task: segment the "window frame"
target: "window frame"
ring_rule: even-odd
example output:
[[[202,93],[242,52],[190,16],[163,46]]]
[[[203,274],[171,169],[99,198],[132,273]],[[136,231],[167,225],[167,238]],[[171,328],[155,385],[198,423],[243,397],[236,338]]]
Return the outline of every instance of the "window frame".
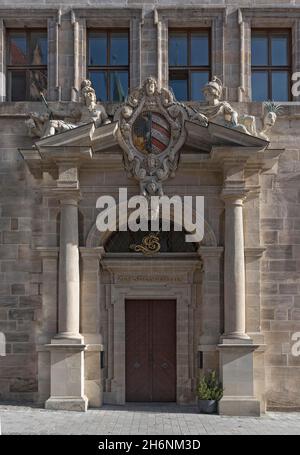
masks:
[[[130,30],[128,27],[124,27],[116,28],[117,27],[99,28],[91,27],[87,29],[86,60],[86,70],[88,78],[90,71],[101,72],[105,72],[109,76],[111,72],[116,71],[126,71],[128,75],[128,86],[127,88],[128,94],[130,89],[130,43]],[[109,63],[110,59],[110,49],[111,41],[110,37],[112,33],[117,33],[120,32],[127,32],[128,38],[128,61],[127,65],[112,65]],[[106,50],[107,64],[105,65],[90,65],[89,60],[90,60],[89,49],[89,38],[91,33],[103,33],[104,31],[107,35],[107,46]],[[107,77],[106,84],[107,96],[107,100],[103,100],[97,99],[97,101],[102,102],[117,102],[110,99],[110,77]]]
[[[48,56],[49,50],[49,44],[48,29],[44,27],[34,28],[36,27],[28,28],[17,28],[13,27],[6,29],[6,38],[8,45],[7,44],[6,57],[7,64],[6,67],[6,78],[7,82],[6,87],[6,99],[10,102],[19,102],[26,101],[31,102],[36,100],[30,100],[29,83],[29,77],[28,72],[31,70],[36,70],[45,71],[47,75],[47,94],[49,91]],[[42,65],[38,65],[30,64],[28,57],[30,56],[31,46],[31,33],[43,33],[46,35],[47,45],[47,63]],[[27,50],[26,56],[27,60],[28,60],[26,64],[13,64],[9,63],[10,61],[11,49],[10,42],[10,35],[15,33],[21,33],[25,34]],[[25,98],[21,100],[15,101],[12,100],[12,92],[11,75],[12,71],[24,71],[26,75],[26,87]]]
[[[252,65],[252,55],[251,58],[251,93],[253,93],[252,88],[252,72],[267,72],[268,90],[268,95],[267,100],[273,100],[272,85],[272,72],[288,72],[288,100],[277,100],[280,101],[287,102],[292,100],[291,87],[292,89],[292,81],[291,77],[292,73],[292,32],[290,28],[274,29],[276,28],[263,28],[251,27],[251,42],[250,46],[252,47],[252,39],[255,34],[267,37],[268,53],[268,65]],[[271,54],[272,53],[271,44],[272,40],[271,37],[278,35],[278,36],[286,34],[288,38],[288,47],[287,51],[288,65],[271,65]],[[256,102],[252,95],[252,101]]]
[[[201,27],[197,28],[193,27],[183,27],[185,28],[170,27],[168,30],[168,61],[169,63],[169,47],[170,37],[171,33],[175,32],[179,33],[181,32],[187,34],[187,66],[171,66],[168,64],[168,75],[169,85],[171,78],[171,74],[177,72],[187,73],[188,80],[187,89],[188,95],[187,100],[182,101],[199,101],[197,100],[192,100],[191,97],[192,90],[191,79],[191,72],[208,72],[209,76],[209,81],[212,75],[212,32],[211,27]],[[191,65],[191,34],[197,32],[207,32],[208,40],[208,65],[196,66]]]

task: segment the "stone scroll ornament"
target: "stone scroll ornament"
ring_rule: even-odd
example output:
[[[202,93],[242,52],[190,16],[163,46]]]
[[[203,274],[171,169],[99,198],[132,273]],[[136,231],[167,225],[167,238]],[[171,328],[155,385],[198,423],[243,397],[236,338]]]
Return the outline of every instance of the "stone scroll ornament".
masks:
[[[188,119],[207,127],[208,122],[206,116],[176,101],[171,91],[165,88],[159,89],[155,78],[149,77],[145,81],[142,87],[132,91],[123,105],[115,113],[114,120],[119,121],[119,142],[123,150],[124,164],[129,177],[133,177],[139,182],[141,194],[147,197],[163,195],[162,183],[167,179],[174,176],[179,162],[180,150],[186,140],[186,133],[184,123]]]

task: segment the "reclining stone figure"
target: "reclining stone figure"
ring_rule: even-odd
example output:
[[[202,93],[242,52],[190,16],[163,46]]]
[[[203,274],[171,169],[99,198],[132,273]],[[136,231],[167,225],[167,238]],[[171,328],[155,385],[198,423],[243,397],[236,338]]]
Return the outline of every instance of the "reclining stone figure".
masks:
[[[79,120],[78,122],[70,122],[59,119],[53,119],[53,116],[66,117],[71,116],[67,112],[59,111],[51,111],[52,115],[49,113],[44,113],[40,114],[35,112],[29,114],[29,119],[25,122],[28,129],[28,133],[32,137],[36,136],[42,138],[73,129],[79,126],[93,122],[96,127],[106,124],[111,123],[103,105],[97,104],[95,91],[92,86],[91,81],[87,80],[83,80],[81,84],[81,102],[79,105],[79,110],[78,114]]]

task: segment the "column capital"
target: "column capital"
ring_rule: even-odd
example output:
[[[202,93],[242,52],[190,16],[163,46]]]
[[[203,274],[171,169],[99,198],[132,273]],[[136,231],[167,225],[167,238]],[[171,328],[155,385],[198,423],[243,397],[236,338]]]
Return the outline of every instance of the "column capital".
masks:
[[[224,251],[224,247],[220,246],[211,246],[213,247],[207,246],[200,246],[197,251],[197,252],[202,259],[204,260],[209,257],[213,257],[220,258]]]
[[[221,193],[221,197],[224,201],[225,203],[230,201],[233,205],[234,204],[242,205],[244,200],[245,200],[249,192],[245,187],[234,187],[225,186],[223,189]]]
[[[91,248],[89,247],[79,247],[80,255],[83,259],[95,258],[101,260],[105,255],[105,249],[102,247]]]
[[[78,203],[81,199],[82,198],[80,190],[75,188],[59,188],[55,187],[49,191],[49,196],[54,197],[59,200],[60,200],[61,204],[68,204],[77,205]]]

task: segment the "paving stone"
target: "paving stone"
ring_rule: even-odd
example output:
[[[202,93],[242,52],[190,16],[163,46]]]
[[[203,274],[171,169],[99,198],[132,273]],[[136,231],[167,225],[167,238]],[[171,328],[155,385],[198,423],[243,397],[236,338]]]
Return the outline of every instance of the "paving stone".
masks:
[[[174,404],[165,405],[135,404],[119,406],[104,405],[101,409],[89,410],[85,413],[47,410],[35,407],[6,405],[0,405],[0,416],[3,435],[22,434],[27,435],[50,434],[65,434],[130,435],[188,435],[231,434],[249,435],[262,434],[300,435],[300,413],[284,413],[269,412],[258,418],[242,417],[229,417],[214,415],[208,415],[198,414],[196,406],[184,406],[184,408]],[[156,416],[159,416],[160,420],[156,420]],[[155,422],[151,421],[154,416]]]

